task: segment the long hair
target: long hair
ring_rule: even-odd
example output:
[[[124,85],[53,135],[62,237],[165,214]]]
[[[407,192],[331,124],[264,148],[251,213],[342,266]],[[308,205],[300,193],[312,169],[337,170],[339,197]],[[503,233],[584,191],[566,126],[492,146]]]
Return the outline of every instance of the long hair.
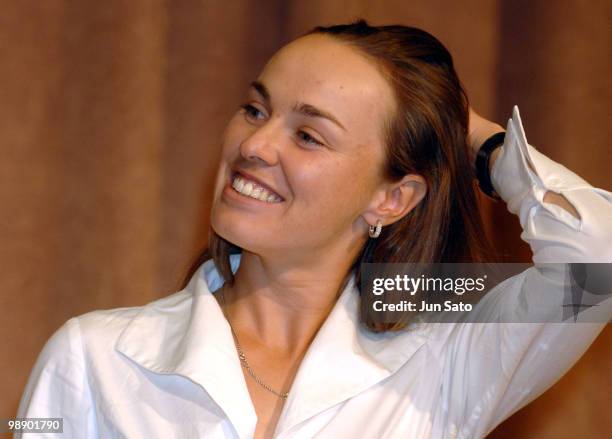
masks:
[[[351,268],[356,277],[355,285],[360,288],[363,263],[392,263],[483,262],[493,253],[486,239],[480,213],[467,142],[469,110],[468,98],[454,68],[451,55],[441,42],[421,28],[400,25],[370,26],[363,18],[351,23],[315,28],[303,35],[321,34],[327,35],[358,50],[376,65],[393,89],[396,102],[396,110],[392,117],[384,122],[385,174],[388,181],[398,181],[407,174],[419,174],[426,180],[427,194],[413,210],[398,221],[385,227],[377,239],[369,238]],[[241,250],[210,230],[208,248],[195,260],[185,279],[184,285],[202,263],[212,257],[220,273],[228,283],[234,283],[228,255]],[[363,312],[361,321],[373,331],[400,330],[406,323],[382,324],[371,322]]]

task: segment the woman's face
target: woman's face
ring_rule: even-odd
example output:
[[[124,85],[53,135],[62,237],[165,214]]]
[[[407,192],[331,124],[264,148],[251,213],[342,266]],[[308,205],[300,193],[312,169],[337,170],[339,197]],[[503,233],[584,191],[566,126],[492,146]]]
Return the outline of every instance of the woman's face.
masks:
[[[392,113],[394,99],[391,88],[372,62],[352,48],[325,35],[311,35],[294,41],[275,54],[246,93],[243,107],[231,119],[224,133],[222,156],[216,183],[211,219],[212,227],[220,236],[249,251],[260,254],[299,252],[314,255],[321,250],[330,250],[335,244],[344,246],[367,235],[368,225],[377,222],[373,208],[384,195],[380,190],[383,166],[383,121]],[[256,181],[268,188],[261,191]]]

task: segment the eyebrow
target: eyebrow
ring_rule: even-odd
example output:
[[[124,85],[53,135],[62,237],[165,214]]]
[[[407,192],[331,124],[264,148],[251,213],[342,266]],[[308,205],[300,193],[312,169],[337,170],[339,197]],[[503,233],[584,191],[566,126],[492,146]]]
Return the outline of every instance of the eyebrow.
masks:
[[[292,111],[302,114],[309,117],[314,117],[327,119],[346,131],[346,128],[331,114],[310,104],[297,102],[292,108]],[[262,97],[267,105],[270,106],[270,93],[266,86],[262,82],[255,80],[250,83],[250,86],[256,90]]]

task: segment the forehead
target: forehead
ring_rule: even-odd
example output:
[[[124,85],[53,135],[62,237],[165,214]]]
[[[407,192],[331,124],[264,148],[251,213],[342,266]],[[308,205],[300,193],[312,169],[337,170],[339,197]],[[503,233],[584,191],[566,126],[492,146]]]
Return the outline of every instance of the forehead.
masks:
[[[277,52],[265,66],[259,78],[270,90],[273,105],[291,105],[297,100],[319,107],[334,114],[341,122],[352,123],[362,123],[366,117],[371,122],[375,114],[386,116],[393,105],[393,91],[376,64],[357,49],[326,35],[311,35],[295,40]]]

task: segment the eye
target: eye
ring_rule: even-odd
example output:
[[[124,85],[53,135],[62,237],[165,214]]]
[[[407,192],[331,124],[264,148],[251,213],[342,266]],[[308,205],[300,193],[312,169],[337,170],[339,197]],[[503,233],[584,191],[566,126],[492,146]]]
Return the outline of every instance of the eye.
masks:
[[[258,120],[258,116],[263,116],[263,114],[261,111],[251,104],[246,103],[248,104],[244,104],[240,106],[247,119]]]
[[[319,141],[304,131],[300,130],[297,134],[300,139],[303,143],[305,143],[310,146],[321,146],[324,144],[323,143]]]

